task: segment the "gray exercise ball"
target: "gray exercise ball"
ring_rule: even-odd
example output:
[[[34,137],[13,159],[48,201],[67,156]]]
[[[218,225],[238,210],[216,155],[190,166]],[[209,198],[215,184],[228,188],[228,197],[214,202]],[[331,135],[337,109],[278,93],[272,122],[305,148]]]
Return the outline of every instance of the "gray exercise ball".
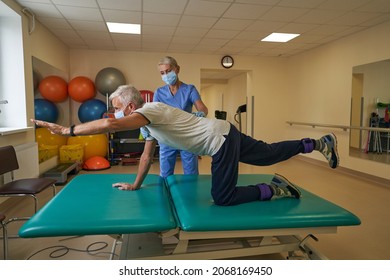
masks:
[[[99,71],[95,79],[95,86],[96,88],[100,93],[104,95],[113,93],[120,85],[122,85],[126,84],[126,80],[122,72],[119,70],[110,66]]]

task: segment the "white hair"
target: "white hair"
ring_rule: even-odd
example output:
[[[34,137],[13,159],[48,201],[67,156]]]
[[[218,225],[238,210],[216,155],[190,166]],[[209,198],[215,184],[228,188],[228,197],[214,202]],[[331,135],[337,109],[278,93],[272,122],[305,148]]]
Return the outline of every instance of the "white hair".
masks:
[[[135,104],[138,108],[142,106],[145,102],[140,93],[134,86],[130,85],[121,85],[110,95],[109,99],[111,103],[114,98],[118,97],[120,102],[123,104],[128,104],[131,102]]]

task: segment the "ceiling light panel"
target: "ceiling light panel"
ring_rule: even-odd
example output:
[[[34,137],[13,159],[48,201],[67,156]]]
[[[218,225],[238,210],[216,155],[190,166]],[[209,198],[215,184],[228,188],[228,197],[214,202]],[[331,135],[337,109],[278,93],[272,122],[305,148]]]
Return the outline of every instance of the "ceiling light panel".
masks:
[[[269,35],[261,40],[261,41],[266,42],[287,42],[299,36],[301,34],[283,33],[273,33]]]
[[[139,24],[120,23],[111,22],[107,22],[107,26],[110,32],[112,33],[116,33],[135,34],[141,34],[141,25]]]

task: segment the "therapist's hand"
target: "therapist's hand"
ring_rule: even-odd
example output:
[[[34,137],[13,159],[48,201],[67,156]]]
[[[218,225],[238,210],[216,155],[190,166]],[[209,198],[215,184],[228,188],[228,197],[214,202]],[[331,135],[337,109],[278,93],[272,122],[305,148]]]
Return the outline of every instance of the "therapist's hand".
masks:
[[[204,112],[200,111],[196,112],[191,113],[198,117],[206,117],[206,114]]]
[[[120,190],[138,190],[140,187],[135,186],[135,185],[123,182],[117,182],[119,183],[115,183],[111,186],[117,188]]]

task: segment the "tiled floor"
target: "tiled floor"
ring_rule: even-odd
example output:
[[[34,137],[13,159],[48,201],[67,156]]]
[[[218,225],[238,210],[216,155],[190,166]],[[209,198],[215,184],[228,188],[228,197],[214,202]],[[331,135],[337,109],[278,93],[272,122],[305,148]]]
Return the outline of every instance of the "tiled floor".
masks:
[[[269,167],[256,167],[245,165],[240,165],[240,173],[281,173],[299,186],[345,208],[358,216],[362,222],[361,226],[340,228],[338,234],[318,235],[319,241],[312,244],[329,259],[356,259],[369,260],[390,259],[390,222],[389,218],[390,206],[390,188],[382,183],[378,183],[346,173],[341,170],[332,170],[322,163],[316,164],[298,157]],[[44,238],[28,239],[14,238],[9,240],[9,259],[109,259],[114,238],[107,236],[85,236],[72,238]],[[2,209],[0,204],[0,211],[5,211],[8,217],[23,215],[32,211],[32,202],[25,199],[20,201],[10,209]],[[135,173],[138,166],[116,166],[106,170],[98,171],[98,173]],[[200,163],[200,174],[210,174],[210,158],[201,158]],[[40,195],[40,205],[44,204],[50,197],[50,190]],[[16,233],[20,223],[10,223],[9,228],[10,233]],[[156,160],[149,173],[158,174],[159,164]],[[281,255],[266,255],[252,258],[260,258],[279,259]],[[182,173],[180,161],[178,161],[176,172],[178,174]],[[88,247],[93,252],[87,252]],[[119,247],[115,253],[118,254]]]

